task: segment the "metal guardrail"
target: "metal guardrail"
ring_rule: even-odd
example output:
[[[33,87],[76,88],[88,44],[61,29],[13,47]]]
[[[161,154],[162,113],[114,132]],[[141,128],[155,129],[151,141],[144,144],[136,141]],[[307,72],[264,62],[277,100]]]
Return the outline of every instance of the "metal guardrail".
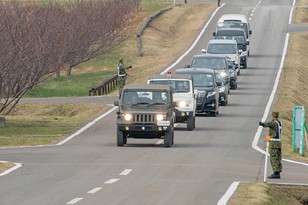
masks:
[[[90,90],[89,91],[89,96],[104,95],[108,94],[116,88],[118,84],[118,75],[115,74],[115,75],[106,80],[102,82],[101,83],[101,84],[96,87],[95,87]]]

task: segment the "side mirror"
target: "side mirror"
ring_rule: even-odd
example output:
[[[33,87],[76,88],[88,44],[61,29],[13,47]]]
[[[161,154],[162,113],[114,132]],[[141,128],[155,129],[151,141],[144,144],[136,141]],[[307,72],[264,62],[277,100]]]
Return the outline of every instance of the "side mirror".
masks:
[[[114,101],[114,106],[119,106],[119,102],[118,101]]]
[[[249,35],[252,35],[252,31],[250,29],[249,31]]]
[[[185,65],[185,68],[190,68],[190,65]]]
[[[206,49],[202,49],[201,52],[206,53],[207,52]]]
[[[213,36],[215,37],[216,36],[216,32],[213,32]]]
[[[172,102],[172,106],[175,107],[176,107],[176,102]]]
[[[240,54],[244,51],[242,49],[239,49],[239,54]]]
[[[246,42],[246,45],[249,45],[250,43],[248,39]]]

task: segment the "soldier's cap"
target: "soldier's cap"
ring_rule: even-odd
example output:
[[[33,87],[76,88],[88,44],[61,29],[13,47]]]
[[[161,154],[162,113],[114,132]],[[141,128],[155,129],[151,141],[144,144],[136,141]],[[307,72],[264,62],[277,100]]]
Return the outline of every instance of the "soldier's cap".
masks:
[[[279,117],[279,112],[273,111],[272,114],[272,116],[277,117]]]

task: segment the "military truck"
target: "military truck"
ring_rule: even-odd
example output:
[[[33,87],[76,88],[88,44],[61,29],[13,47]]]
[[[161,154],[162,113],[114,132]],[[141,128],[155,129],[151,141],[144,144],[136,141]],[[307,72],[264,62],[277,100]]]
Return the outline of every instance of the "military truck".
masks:
[[[187,130],[193,130],[195,127],[195,120],[196,100],[194,94],[193,80],[191,75],[179,74],[173,74],[169,73],[165,75],[155,75],[149,78],[148,84],[163,85],[170,85],[173,90],[173,99],[176,104],[175,110],[176,116],[176,123],[187,123]]]
[[[127,142],[128,138],[154,139],[156,138],[164,140],[164,147],[170,147],[174,142],[174,133],[175,111],[175,103],[173,103],[172,87],[165,85],[127,85],[123,88],[120,101],[114,101],[114,105],[118,107],[116,123],[117,125],[117,146],[124,146]]]

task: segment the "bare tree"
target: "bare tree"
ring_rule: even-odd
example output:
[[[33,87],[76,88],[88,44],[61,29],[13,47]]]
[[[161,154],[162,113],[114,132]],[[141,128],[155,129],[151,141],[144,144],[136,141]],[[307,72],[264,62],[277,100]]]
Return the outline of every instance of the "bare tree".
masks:
[[[71,68],[76,65],[107,51],[123,39],[122,31],[128,14],[136,8],[141,0],[111,0],[109,1],[78,1],[65,7],[51,2],[39,6],[33,3],[22,4],[15,1],[0,3],[0,42],[2,46],[0,48],[0,114],[7,115],[13,108],[24,94],[34,86],[55,73],[65,66]]]

